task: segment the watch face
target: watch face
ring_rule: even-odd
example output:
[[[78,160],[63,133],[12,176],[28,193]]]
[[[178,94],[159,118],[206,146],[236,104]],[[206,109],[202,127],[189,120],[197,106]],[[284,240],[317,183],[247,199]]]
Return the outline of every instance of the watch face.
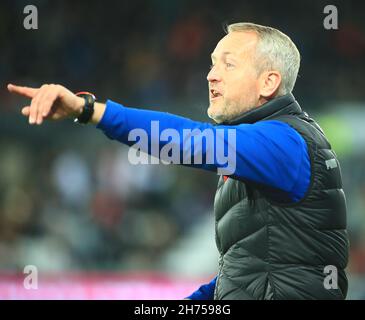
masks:
[[[85,97],[83,96],[87,95],[91,95],[95,101],[96,99],[95,95],[89,92],[83,91],[76,93],[77,96]]]

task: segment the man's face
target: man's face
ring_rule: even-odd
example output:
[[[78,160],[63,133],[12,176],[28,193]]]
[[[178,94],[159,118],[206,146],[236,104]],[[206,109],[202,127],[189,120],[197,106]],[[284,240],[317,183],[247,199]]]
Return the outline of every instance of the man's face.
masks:
[[[231,32],[219,41],[212,54],[212,68],[208,74],[207,79],[209,83],[209,94],[210,104],[208,110],[208,116],[218,123],[232,119],[244,112],[258,106],[260,98],[258,76],[256,70],[254,61],[256,45],[259,37],[253,32]]]

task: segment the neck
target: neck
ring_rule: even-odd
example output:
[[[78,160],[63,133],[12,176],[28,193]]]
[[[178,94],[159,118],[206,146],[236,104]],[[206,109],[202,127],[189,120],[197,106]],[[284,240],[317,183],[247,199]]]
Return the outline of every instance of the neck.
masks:
[[[253,123],[269,117],[275,114],[282,113],[298,113],[302,112],[302,111],[299,105],[296,101],[293,95],[290,92],[289,94],[271,99],[255,108],[249,110],[241,114],[235,118],[224,122],[220,124],[229,125],[234,125],[242,123]]]

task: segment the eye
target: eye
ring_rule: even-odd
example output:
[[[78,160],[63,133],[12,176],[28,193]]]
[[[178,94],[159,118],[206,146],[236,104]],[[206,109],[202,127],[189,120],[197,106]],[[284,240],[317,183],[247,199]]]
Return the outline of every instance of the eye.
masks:
[[[234,68],[234,65],[230,63],[227,62],[226,65],[227,68]]]

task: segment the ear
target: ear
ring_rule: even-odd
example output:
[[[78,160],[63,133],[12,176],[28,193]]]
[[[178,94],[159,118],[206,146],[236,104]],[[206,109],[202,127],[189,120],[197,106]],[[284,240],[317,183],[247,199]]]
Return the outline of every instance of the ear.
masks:
[[[281,83],[281,75],[278,71],[272,70],[271,71],[267,71],[263,72],[260,76],[260,94],[263,98],[268,99],[275,95],[275,94]]]

